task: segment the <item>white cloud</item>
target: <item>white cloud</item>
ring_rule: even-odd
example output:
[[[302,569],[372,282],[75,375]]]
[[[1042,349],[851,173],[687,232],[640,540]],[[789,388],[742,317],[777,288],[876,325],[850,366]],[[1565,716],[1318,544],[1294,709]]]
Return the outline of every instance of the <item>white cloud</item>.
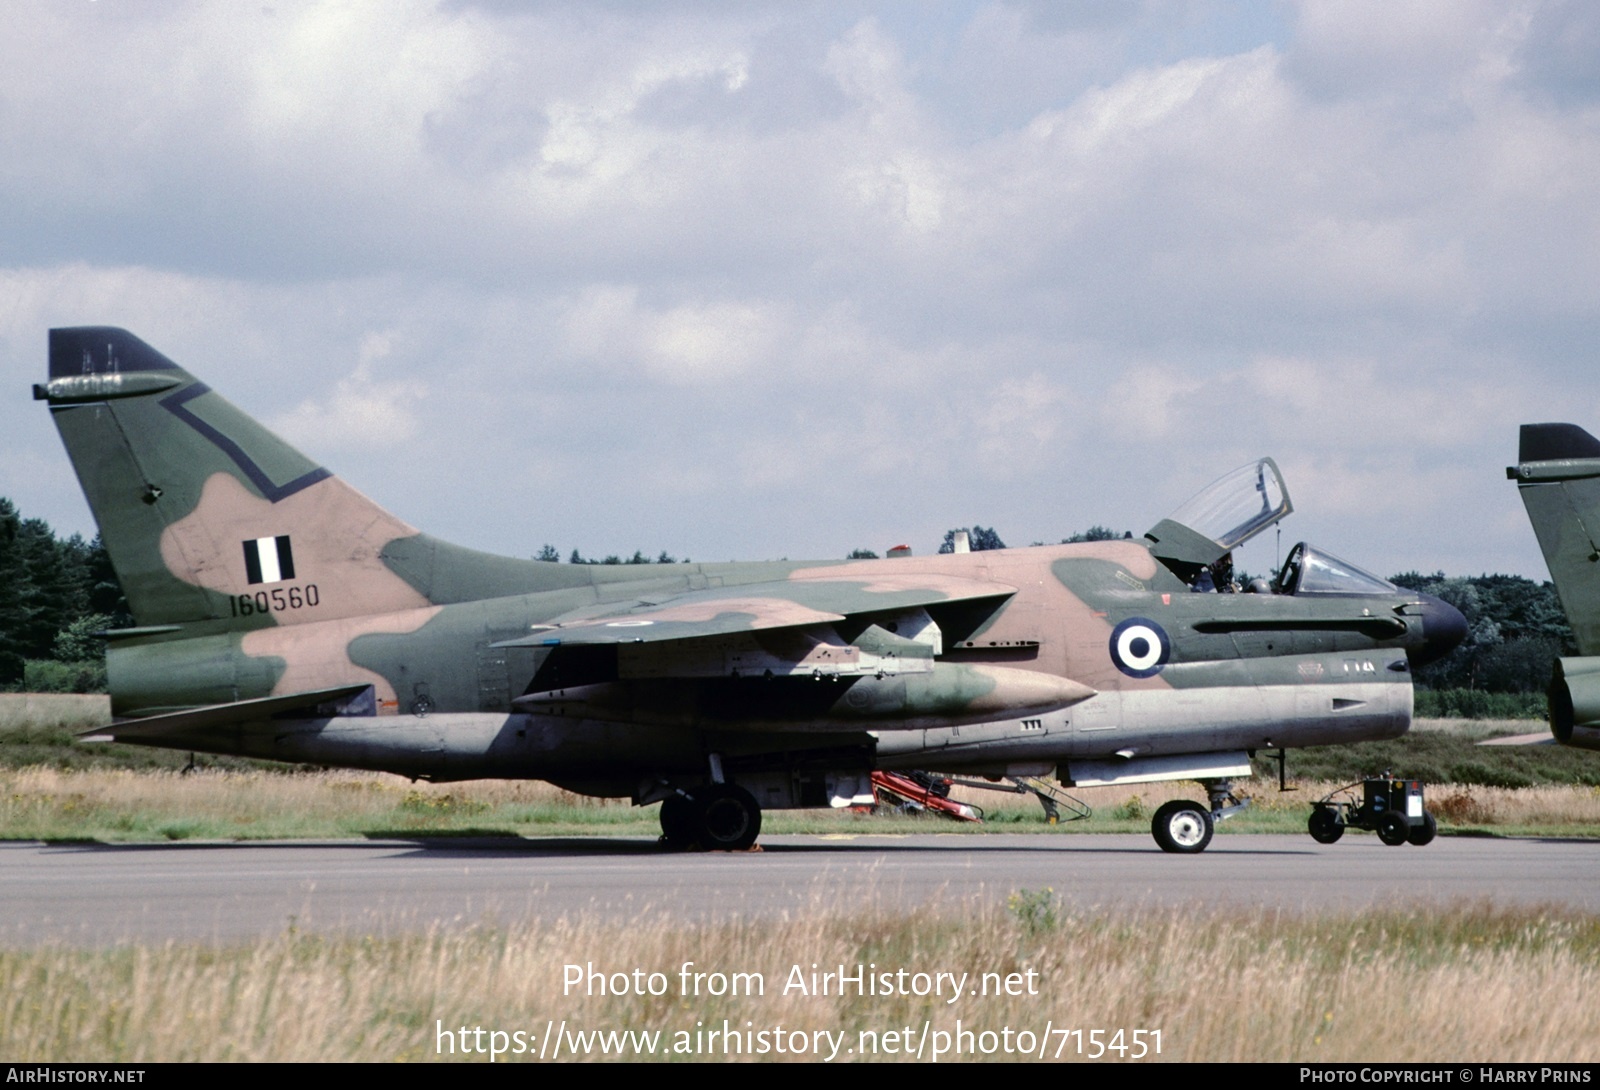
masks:
[[[422,427],[416,410],[428,399],[429,391],[425,384],[416,380],[381,379],[380,372],[396,346],[397,334],[391,331],[367,331],[360,339],[355,370],[335,383],[331,394],[322,394],[306,399],[289,412],[277,417],[270,425],[290,443],[339,451],[357,448],[393,449],[414,440]]]
[[[1485,568],[1537,568],[1537,554],[1493,478],[1523,418],[1600,423],[1591,365],[1600,294],[1600,136],[1583,47],[1595,22],[1580,5],[1301,3],[1208,32],[1215,9],[1162,6],[1087,15],[1047,5],[984,4],[973,10],[507,6],[433,3],[151,6],[16,4],[0,61],[0,344],[35,375],[49,324],[122,323],[338,465],[354,485],[406,498],[410,522],[456,525],[476,544],[516,549],[530,518],[588,552],[657,547],[710,555],[829,553],[951,519],[1024,525],[1007,537],[1053,539],[1094,522],[1144,525],[1228,466],[1270,451],[1302,473],[1290,484],[1378,546]],[[54,443],[35,405],[0,404],[0,441],[23,509],[55,510],[36,459]]]
[[[760,302],[718,300],[661,308],[640,304],[638,290],[632,286],[600,285],[589,288],[567,304],[562,324],[566,349],[577,357],[672,385],[703,386],[776,370],[774,357],[788,325],[780,307]]]

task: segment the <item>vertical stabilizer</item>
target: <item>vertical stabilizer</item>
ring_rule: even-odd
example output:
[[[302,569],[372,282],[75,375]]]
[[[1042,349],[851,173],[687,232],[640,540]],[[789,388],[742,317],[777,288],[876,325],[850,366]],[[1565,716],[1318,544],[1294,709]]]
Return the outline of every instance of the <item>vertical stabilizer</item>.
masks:
[[[1582,654],[1600,655],[1600,441],[1583,429],[1570,423],[1523,424],[1520,435],[1519,464],[1507,469],[1508,478],[1515,480]]]
[[[487,557],[421,535],[290,446],[138,337],[112,326],[53,329],[49,336],[49,381],[34,393],[48,403],[135,617],[142,627],[212,621],[233,629],[301,623],[400,611],[468,596],[484,597],[533,589],[554,565]]]

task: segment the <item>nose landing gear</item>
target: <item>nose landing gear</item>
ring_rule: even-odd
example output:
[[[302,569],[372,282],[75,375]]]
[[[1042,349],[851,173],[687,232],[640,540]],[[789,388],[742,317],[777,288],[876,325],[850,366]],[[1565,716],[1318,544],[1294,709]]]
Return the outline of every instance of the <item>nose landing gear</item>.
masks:
[[[1183,854],[1194,854],[1204,851],[1212,839],[1215,823],[1233,816],[1247,807],[1248,801],[1238,799],[1233,793],[1233,782],[1229,780],[1201,780],[1208,791],[1209,807],[1187,800],[1176,800],[1165,804],[1158,809],[1152,821],[1152,833],[1157,843],[1164,851]]]
[[[1214,823],[1210,812],[1200,804],[1184,800],[1175,800],[1165,804],[1158,809],[1152,821],[1152,833],[1159,846],[1166,852],[1190,854],[1199,853],[1207,847],[1214,833]]]

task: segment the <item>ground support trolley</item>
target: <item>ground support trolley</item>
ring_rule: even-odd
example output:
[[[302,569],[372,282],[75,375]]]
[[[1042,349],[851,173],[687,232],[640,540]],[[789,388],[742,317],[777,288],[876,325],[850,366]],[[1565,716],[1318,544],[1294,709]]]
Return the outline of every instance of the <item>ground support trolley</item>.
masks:
[[[1369,778],[1340,788],[1313,804],[1308,824],[1310,834],[1318,843],[1331,844],[1340,839],[1346,828],[1352,827],[1376,832],[1385,845],[1396,846],[1408,843],[1421,847],[1431,842],[1437,833],[1436,819],[1425,809],[1423,786],[1420,780],[1398,779],[1386,773],[1381,777]]]

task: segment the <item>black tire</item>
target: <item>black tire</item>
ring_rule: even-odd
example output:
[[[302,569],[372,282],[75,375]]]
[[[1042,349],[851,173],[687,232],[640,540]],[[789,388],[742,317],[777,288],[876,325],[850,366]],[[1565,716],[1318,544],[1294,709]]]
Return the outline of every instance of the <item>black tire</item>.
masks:
[[[1311,813],[1308,824],[1311,837],[1320,844],[1334,844],[1343,836],[1345,828],[1339,819],[1337,812],[1331,809],[1318,807]]]
[[[1421,822],[1411,825],[1408,836],[1409,843],[1419,847],[1426,846],[1435,838],[1437,831],[1437,821],[1431,813],[1425,812]]]
[[[670,848],[681,849],[691,847],[697,840],[698,821],[695,804],[682,795],[672,795],[662,801],[659,817],[662,830],[661,842]]]
[[[1204,805],[1186,800],[1176,800],[1165,804],[1157,810],[1152,822],[1152,834],[1163,851],[1184,854],[1196,854],[1206,849],[1214,834],[1214,824],[1209,811]]]
[[[712,784],[696,792],[699,842],[706,850],[741,851],[751,848],[759,836],[761,824],[761,812],[758,801],[746,790],[734,783]]]
[[[1405,815],[1396,811],[1389,811],[1380,816],[1377,823],[1377,833],[1383,843],[1390,846],[1399,846],[1407,843],[1410,835],[1411,827]]]

